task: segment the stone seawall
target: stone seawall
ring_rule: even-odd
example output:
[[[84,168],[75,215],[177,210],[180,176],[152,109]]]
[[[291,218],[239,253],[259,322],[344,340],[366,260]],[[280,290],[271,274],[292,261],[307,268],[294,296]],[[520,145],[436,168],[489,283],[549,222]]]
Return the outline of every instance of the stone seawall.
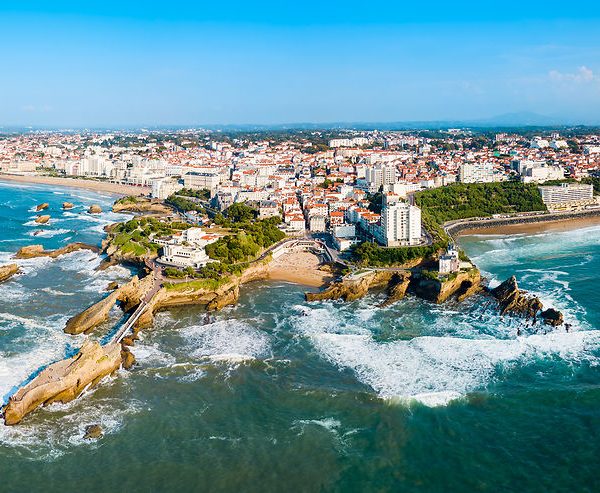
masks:
[[[449,222],[444,225],[444,229],[450,236],[454,236],[468,230],[475,229],[497,228],[498,227],[522,224],[531,224],[574,219],[580,219],[590,217],[600,217],[600,208],[591,210],[563,213],[551,213],[527,216],[520,216],[501,218],[496,219],[492,218],[472,220],[462,220]]]

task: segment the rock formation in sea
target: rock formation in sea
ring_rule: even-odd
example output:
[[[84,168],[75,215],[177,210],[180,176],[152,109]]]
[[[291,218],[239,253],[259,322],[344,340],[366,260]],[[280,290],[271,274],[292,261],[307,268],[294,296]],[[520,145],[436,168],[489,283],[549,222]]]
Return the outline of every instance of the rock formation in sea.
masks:
[[[63,202],[62,207],[63,209],[68,210],[73,208],[74,206],[74,204],[70,202]]]
[[[81,250],[89,250],[97,253],[101,250],[97,247],[80,242],[76,242],[54,250],[45,250],[43,245],[31,245],[20,248],[14,256],[17,259],[27,259],[39,257],[48,257],[55,258],[61,255],[70,253]]]
[[[520,290],[515,276],[512,276],[495,288],[489,291],[498,302],[500,310],[502,314],[512,314],[535,320],[539,314],[546,324],[557,327],[563,323],[563,316],[561,312],[553,308],[542,311],[544,307],[543,304],[539,298],[524,291]]]
[[[99,439],[103,437],[103,432],[102,427],[98,424],[94,424],[92,425],[88,425],[85,430],[85,433],[83,437],[85,439],[91,440],[95,439]]]
[[[341,280],[332,282],[322,291],[314,293],[305,293],[306,301],[336,300],[353,301],[364,297],[370,290],[378,288],[386,288],[388,297],[381,305],[386,306],[403,298],[409,292],[421,298],[437,303],[442,303],[452,297],[456,297],[460,301],[480,290],[480,275],[477,269],[460,272],[452,276],[433,279],[421,275],[419,271],[413,272],[406,270],[390,270],[371,270],[347,276]]]
[[[43,203],[38,205],[37,204],[36,211],[38,212],[49,208],[49,204],[47,203]]]
[[[0,282],[3,282],[7,280],[19,272],[19,267],[17,264],[13,263],[12,264],[8,264],[1,266],[0,267]]]
[[[124,311],[129,311],[139,305],[144,296],[149,293],[154,284],[154,277],[150,275],[140,280],[136,275],[132,280],[120,287],[114,290],[104,298],[68,320],[63,332],[70,334],[79,334],[88,332],[108,320],[110,311],[119,300]]]
[[[87,340],[77,354],[71,357],[52,364],[45,368],[32,380],[11,396],[3,412],[6,425],[16,425],[28,414],[40,406],[57,402],[64,403],[71,401],[79,396],[83,391],[96,385],[105,377],[116,371],[122,365],[121,344],[113,343],[102,346],[97,342]]]
[[[88,213],[93,214],[98,214],[102,213],[102,208],[98,205],[96,204],[92,204],[88,209]]]
[[[35,220],[36,223],[41,224],[45,224],[49,222],[51,218],[51,216],[49,215],[39,215]]]

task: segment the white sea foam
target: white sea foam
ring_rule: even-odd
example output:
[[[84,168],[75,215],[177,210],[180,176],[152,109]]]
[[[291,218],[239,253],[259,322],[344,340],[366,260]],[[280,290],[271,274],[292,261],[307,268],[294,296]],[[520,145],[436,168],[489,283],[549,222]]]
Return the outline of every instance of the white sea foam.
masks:
[[[197,325],[184,328],[180,332],[188,342],[186,349],[194,358],[201,359],[206,358],[213,362],[225,361],[231,363],[238,363],[266,356],[270,348],[268,335],[245,322],[231,319],[218,321],[207,325]]]
[[[296,317],[296,327],[309,339],[320,354],[341,369],[351,369],[360,381],[369,386],[382,398],[395,399],[415,399],[427,405],[445,404],[471,391],[484,388],[497,377],[499,371],[514,364],[527,364],[540,358],[557,357],[570,362],[597,361],[592,351],[600,346],[600,332],[594,331],[567,333],[552,332],[547,335],[535,335],[514,339],[442,337],[427,336],[388,342],[377,342],[365,327],[341,322],[337,319],[334,305],[310,309],[308,316]]]
[[[71,233],[71,230],[64,229],[60,229],[52,230],[49,229],[47,230],[31,231],[26,234],[30,235],[28,236],[49,238],[60,235],[65,234]]]

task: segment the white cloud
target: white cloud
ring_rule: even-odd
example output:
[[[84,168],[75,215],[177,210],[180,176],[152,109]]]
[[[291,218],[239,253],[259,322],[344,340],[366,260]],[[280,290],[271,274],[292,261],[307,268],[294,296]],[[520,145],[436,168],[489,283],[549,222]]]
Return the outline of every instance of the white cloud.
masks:
[[[549,74],[550,79],[554,81],[565,81],[579,83],[587,83],[596,81],[600,81],[600,78],[594,74],[593,70],[585,66],[580,66],[575,73],[566,73],[555,70],[550,71]]]

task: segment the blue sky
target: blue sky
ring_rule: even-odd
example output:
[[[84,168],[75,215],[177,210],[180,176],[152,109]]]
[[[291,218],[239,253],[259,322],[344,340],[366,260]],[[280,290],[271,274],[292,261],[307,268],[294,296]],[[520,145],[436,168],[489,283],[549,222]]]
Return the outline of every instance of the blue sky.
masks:
[[[600,2],[516,1],[492,2],[415,2],[355,1],[252,2],[128,1],[117,2],[5,1],[0,2],[0,125],[95,126],[170,125],[360,121],[454,120],[479,119],[510,112],[534,112],[573,122],[600,123]]]

